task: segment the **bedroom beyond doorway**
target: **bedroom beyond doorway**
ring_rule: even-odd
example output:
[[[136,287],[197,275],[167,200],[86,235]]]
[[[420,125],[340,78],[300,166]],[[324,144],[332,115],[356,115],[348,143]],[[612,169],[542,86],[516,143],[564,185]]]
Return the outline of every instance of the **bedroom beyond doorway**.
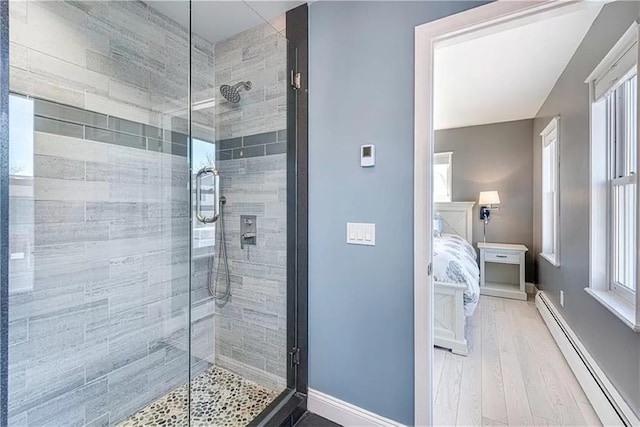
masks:
[[[547,2],[528,6],[496,2],[416,29],[415,247],[416,419],[418,424],[452,425],[636,425],[640,411],[637,389],[640,300],[636,291],[638,250],[637,165],[639,160],[637,119],[638,25],[640,2]],[[426,363],[433,373],[428,389],[420,382]],[[433,341],[423,340],[423,324],[433,331]],[[422,411],[418,404],[429,400],[432,412]],[[631,347],[630,351],[613,355],[609,349]]]

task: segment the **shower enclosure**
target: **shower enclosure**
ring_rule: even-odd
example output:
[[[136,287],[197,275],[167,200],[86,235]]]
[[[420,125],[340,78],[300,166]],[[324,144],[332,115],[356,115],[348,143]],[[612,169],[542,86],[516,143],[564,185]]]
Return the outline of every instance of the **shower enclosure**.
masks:
[[[306,389],[305,309],[304,235],[306,215],[297,173],[304,167],[298,129],[301,95],[296,83],[299,41],[287,39],[287,34],[306,32],[306,6],[292,3],[156,1],[0,1],[3,28],[0,32],[0,118],[8,118],[8,128],[0,128],[2,171],[0,186],[2,261],[0,389],[0,426],[54,426],[239,425],[282,422],[305,407],[299,393]]]

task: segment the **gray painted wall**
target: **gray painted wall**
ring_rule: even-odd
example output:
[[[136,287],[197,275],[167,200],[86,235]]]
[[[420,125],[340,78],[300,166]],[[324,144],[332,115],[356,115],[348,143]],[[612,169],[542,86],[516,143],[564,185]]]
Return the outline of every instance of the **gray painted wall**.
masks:
[[[479,5],[475,2],[350,2],[315,2],[310,6],[309,139],[309,387],[410,426],[413,422],[413,162],[414,26]],[[346,225],[347,221],[376,222],[376,247],[346,245]],[[377,166],[365,169],[359,167],[359,146],[366,143],[376,144]]]
[[[452,151],[452,201],[477,201],[474,207],[473,238],[474,245],[483,239],[483,221],[479,219],[478,195],[480,191],[491,190],[498,190],[501,200],[500,209],[491,213],[491,220],[487,227],[487,241],[501,243],[516,243],[523,244],[529,248],[526,259],[526,281],[533,282],[532,252],[533,248],[533,150],[531,144],[533,119],[436,131],[435,152]]]
[[[537,255],[537,274],[539,286],[544,289],[613,383],[635,411],[640,414],[640,334],[635,333],[584,291],[589,284],[589,145],[588,88],[584,81],[607,52],[638,16],[638,2],[617,2],[606,5],[594,23],[536,116],[533,129],[533,144],[535,156],[534,195],[534,212],[540,212],[540,162],[541,154],[539,134],[553,116],[560,114],[560,155],[561,159],[560,178],[560,252],[561,266],[557,269]],[[541,243],[540,217],[538,213],[534,218],[535,234],[535,254],[539,254]],[[559,290],[565,291],[565,308],[559,306]]]

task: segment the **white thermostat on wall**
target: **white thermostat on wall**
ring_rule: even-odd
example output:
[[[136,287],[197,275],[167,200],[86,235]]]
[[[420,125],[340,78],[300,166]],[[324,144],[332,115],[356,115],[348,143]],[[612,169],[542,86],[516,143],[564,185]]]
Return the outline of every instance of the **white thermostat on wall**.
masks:
[[[375,145],[361,145],[361,167],[371,167],[375,165]]]

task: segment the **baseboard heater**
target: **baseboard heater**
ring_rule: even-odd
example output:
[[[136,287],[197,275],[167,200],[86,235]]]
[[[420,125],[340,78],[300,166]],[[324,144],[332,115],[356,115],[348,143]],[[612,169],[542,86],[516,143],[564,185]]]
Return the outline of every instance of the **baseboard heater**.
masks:
[[[542,291],[537,293],[535,301],[537,308],[582,388],[603,425],[622,426],[640,426],[640,420],[631,409],[591,356],[587,350],[549,299],[546,293]]]

